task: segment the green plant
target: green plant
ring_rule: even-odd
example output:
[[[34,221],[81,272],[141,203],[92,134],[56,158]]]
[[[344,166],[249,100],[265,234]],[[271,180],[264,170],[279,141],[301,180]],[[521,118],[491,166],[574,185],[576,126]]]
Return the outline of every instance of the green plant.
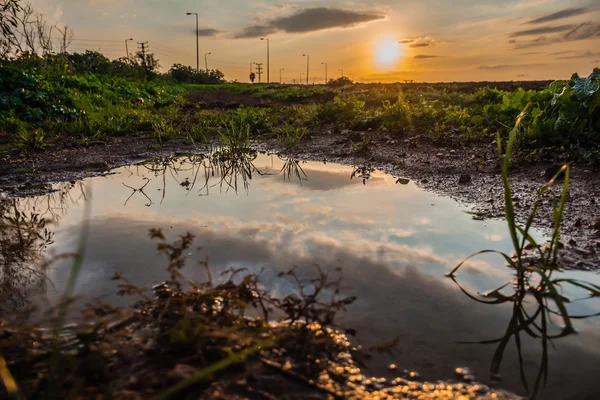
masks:
[[[157,141],[162,144],[162,142],[173,138],[178,135],[178,131],[171,125],[167,123],[163,120],[153,123],[153,130],[154,136]]]
[[[287,151],[293,150],[308,134],[308,129],[304,127],[301,127],[289,125],[284,125],[276,129],[278,139],[284,146]]]
[[[511,153],[523,118],[527,110],[526,106],[510,133],[502,161],[502,178],[504,194],[505,215],[509,232],[515,253],[512,257],[505,253],[493,250],[484,250],[468,257],[447,275],[456,282],[456,273],[471,258],[481,254],[491,253],[499,254],[514,272],[515,276],[514,282],[509,282],[496,289],[486,293],[480,298],[471,294],[460,286],[461,290],[471,298],[483,304],[513,304],[513,317],[504,336],[496,340],[486,341],[481,343],[498,343],[492,362],[491,369],[492,376],[498,374],[505,350],[510,340],[514,337],[519,357],[521,361],[521,335],[527,335],[541,340],[543,349],[542,356],[542,365],[531,390],[521,362],[520,367],[521,380],[531,397],[535,397],[539,390],[541,384],[547,376],[548,345],[552,340],[567,336],[575,332],[573,318],[584,318],[589,316],[571,316],[568,311],[566,305],[570,300],[562,294],[562,286],[569,285],[587,291],[591,297],[600,296],[600,286],[578,280],[552,276],[561,268],[558,257],[561,223],[568,195],[570,170],[568,165],[564,165],[558,173],[546,184],[539,189],[530,214],[523,228],[517,224],[514,208],[512,190],[508,178]],[[553,208],[554,224],[551,238],[547,246],[541,246],[529,234],[538,211],[540,201],[559,177],[564,179],[562,192],[558,202],[554,202]],[[554,316],[562,321],[562,328],[558,334],[547,334],[547,326]],[[532,315],[525,305],[527,296],[533,297],[538,306],[537,310]],[[514,292],[508,295],[500,292],[512,284]],[[497,134],[498,152],[502,155],[501,137]],[[527,257],[529,247],[535,256]]]
[[[381,115],[382,125],[389,131],[394,134],[407,134],[411,129],[412,124],[411,119],[411,111],[406,101],[400,96],[396,102],[392,103],[386,100],[383,104]]]
[[[39,152],[44,150],[48,145],[46,138],[45,132],[41,128],[31,131],[22,128],[19,131],[15,139],[15,146],[23,151],[28,152]]]
[[[352,153],[354,153],[360,155],[366,155],[369,151],[371,147],[372,143],[371,139],[366,135],[362,135],[361,137],[361,141],[357,143],[352,142],[351,144],[352,148]]]

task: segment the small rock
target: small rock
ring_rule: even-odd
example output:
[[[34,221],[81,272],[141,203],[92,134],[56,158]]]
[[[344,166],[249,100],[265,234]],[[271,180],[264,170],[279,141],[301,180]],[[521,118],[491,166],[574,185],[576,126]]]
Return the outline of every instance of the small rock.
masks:
[[[456,152],[453,148],[451,151],[450,149],[450,154],[455,154]]]
[[[459,178],[459,184],[466,184],[471,182],[472,180],[471,176],[468,174],[461,174]]]
[[[577,246],[577,242],[573,239],[570,239],[568,243],[569,243],[569,245],[573,246]]]
[[[580,228],[582,225],[582,221],[579,217],[575,222],[574,225],[575,227]]]
[[[439,157],[443,157],[444,155],[444,153],[437,153],[436,156]]]

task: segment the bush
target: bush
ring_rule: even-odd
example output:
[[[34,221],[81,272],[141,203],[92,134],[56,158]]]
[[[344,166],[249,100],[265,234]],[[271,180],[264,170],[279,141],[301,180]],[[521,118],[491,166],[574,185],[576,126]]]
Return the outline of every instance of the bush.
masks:
[[[219,70],[200,70],[198,71],[189,66],[185,66],[180,64],[175,64],[170,68],[169,74],[172,79],[178,82],[194,84],[216,84],[224,82],[224,74]]]

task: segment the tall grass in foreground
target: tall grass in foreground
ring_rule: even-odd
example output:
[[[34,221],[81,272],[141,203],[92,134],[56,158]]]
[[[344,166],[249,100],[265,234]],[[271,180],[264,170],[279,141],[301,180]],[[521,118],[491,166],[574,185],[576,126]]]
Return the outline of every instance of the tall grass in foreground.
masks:
[[[564,165],[552,179],[540,188],[524,227],[517,224],[512,195],[512,191],[508,178],[510,159],[521,121],[527,110],[527,106],[517,119],[514,129],[510,132],[504,155],[502,155],[502,143],[499,133],[497,139],[499,155],[502,159],[502,177],[504,192],[505,215],[514,250],[514,256],[494,250],[484,250],[471,255],[447,275],[456,282],[464,293],[475,301],[486,304],[499,304],[512,303],[513,314],[503,338],[478,342],[480,344],[498,344],[492,360],[491,371],[492,376],[498,375],[503,356],[510,339],[514,337],[519,359],[521,380],[528,394],[533,398],[537,395],[542,382],[546,384],[548,372],[548,344],[552,345],[552,340],[576,333],[572,319],[588,318],[594,315],[573,316],[569,314],[566,305],[572,301],[562,294],[564,285],[570,285],[588,292],[590,298],[600,296],[600,287],[580,280],[552,277],[561,267],[558,257],[561,224],[568,194],[570,169],[569,165]],[[474,296],[461,287],[456,280],[456,274],[469,259],[484,253],[494,253],[502,256],[515,275],[514,279],[498,288],[478,296]],[[540,200],[559,178],[565,179],[559,200],[553,203],[554,226],[549,244],[542,246],[533,239],[529,233],[537,214]],[[542,341],[541,366],[531,390],[524,369],[521,348],[521,338],[523,334]],[[553,326],[553,318],[562,321],[562,326],[558,327],[558,333],[549,333],[549,328]],[[515,291],[509,295],[501,294],[502,290],[512,285]],[[527,249],[532,249],[536,257],[526,257]],[[533,298],[537,307],[531,312],[533,302],[524,301]]]

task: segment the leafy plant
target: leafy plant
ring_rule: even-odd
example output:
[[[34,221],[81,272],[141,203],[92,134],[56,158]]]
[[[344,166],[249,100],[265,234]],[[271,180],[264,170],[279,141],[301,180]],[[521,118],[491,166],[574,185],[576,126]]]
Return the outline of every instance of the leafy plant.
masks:
[[[289,125],[284,125],[276,130],[278,139],[284,146],[287,151],[291,151],[307,136],[308,132],[308,128]]]
[[[523,228],[517,224],[512,197],[512,191],[508,178],[510,158],[520,125],[527,110],[526,107],[519,116],[514,129],[510,133],[502,163],[502,179],[504,190],[505,217],[515,253],[512,257],[505,253],[493,250],[483,250],[469,257],[447,275],[456,282],[456,274],[465,263],[474,256],[489,253],[499,254],[514,272],[515,279],[479,297],[471,294],[459,285],[462,291],[475,301],[486,304],[513,303],[513,317],[503,338],[480,343],[498,344],[491,366],[492,375],[498,375],[504,353],[510,339],[514,337],[518,352],[521,361],[521,335],[525,334],[542,341],[542,366],[531,390],[521,362],[521,379],[528,393],[534,398],[538,392],[541,384],[547,377],[547,346],[551,341],[574,333],[573,319],[588,316],[570,316],[566,306],[569,301],[562,293],[562,286],[569,285],[587,291],[591,297],[600,296],[600,286],[578,280],[552,276],[561,268],[558,257],[561,223],[568,195],[570,167],[566,165],[546,184],[539,189],[530,214]],[[563,175],[564,181],[561,196],[553,207],[554,223],[553,232],[548,245],[542,246],[535,241],[529,233],[535,219],[540,201],[557,179]],[[547,326],[554,316],[562,321],[562,327],[558,334],[547,334]],[[526,297],[533,297],[538,305],[537,311],[531,315],[525,307]],[[514,292],[508,295],[500,292],[513,284]],[[498,133],[498,153],[502,154],[501,138]],[[535,257],[525,257],[530,247]]]
[[[26,152],[39,152],[44,150],[48,145],[46,138],[45,132],[40,128],[30,131],[24,129],[20,129],[15,139],[15,146],[20,149]]]

